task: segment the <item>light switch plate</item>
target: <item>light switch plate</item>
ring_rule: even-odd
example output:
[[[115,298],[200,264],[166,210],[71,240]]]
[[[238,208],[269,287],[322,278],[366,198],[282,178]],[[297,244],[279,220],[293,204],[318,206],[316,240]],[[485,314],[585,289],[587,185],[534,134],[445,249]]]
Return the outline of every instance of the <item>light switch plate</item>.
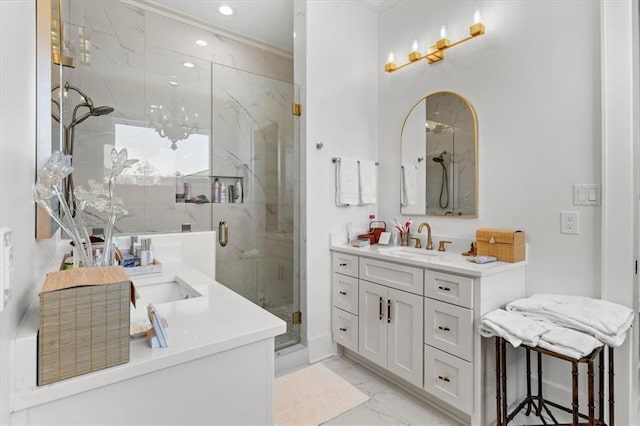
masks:
[[[573,205],[601,205],[601,186],[598,184],[573,184]]]

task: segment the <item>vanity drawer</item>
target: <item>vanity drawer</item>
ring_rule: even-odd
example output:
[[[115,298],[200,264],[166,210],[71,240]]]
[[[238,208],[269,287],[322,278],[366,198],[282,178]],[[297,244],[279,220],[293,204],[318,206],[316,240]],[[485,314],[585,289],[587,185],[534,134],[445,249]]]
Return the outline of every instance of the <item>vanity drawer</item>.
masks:
[[[425,298],[424,337],[425,343],[469,361],[472,361],[473,329],[473,310],[427,298]]]
[[[380,284],[400,290],[409,292],[414,294],[423,295],[424,291],[423,280],[423,269],[388,262],[365,258],[360,259],[359,275],[361,279]]]
[[[358,279],[333,272],[332,277],[333,299],[333,306],[337,307],[356,315],[358,314]]]
[[[468,414],[472,414],[473,410],[473,401],[472,397],[473,385],[473,364],[425,344],[424,359],[424,389],[429,393],[456,408]]]
[[[428,297],[468,308],[473,308],[473,278],[446,273],[438,272],[430,270],[425,270],[425,284],[424,295]]]
[[[334,252],[332,255],[332,271],[336,272],[357,278],[358,276],[358,257],[353,255],[345,254]]]
[[[358,352],[358,317],[350,313],[334,307],[332,314],[332,328],[333,340],[337,343],[355,352]]]

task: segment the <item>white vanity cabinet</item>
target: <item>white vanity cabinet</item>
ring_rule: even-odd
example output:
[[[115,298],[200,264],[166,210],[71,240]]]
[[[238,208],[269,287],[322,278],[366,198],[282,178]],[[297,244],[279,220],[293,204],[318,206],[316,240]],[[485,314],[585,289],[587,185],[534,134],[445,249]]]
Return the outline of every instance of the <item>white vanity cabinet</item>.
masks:
[[[477,329],[482,315],[524,295],[524,268],[527,262],[475,265],[456,253],[437,254],[408,257],[393,255],[393,250],[377,247],[357,248],[333,246],[333,337],[335,342],[350,350],[346,354],[411,388],[414,392],[435,403],[465,423],[480,425],[495,423],[494,341],[480,337]],[[357,303],[354,297],[354,288],[358,292]]]
[[[418,387],[422,385],[422,331],[423,305],[421,296],[402,291],[366,281],[360,279],[359,354]]]
[[[424,390],[464,412],[471,415],[473,410],[472,390],[473,386],[473,282],[474,278],[429,270],[425,270],[425,293],[424,304],[424,340],[425,344],[424,357]]]
[[[358,302],[359,289],[358,276],[358,257],[352,255],[337,253],[333,253],[332,258],[332,330],[333,340],[337,343],[355,352],[358,351],[359,332],[358,323],[358,313],[359,309]]]

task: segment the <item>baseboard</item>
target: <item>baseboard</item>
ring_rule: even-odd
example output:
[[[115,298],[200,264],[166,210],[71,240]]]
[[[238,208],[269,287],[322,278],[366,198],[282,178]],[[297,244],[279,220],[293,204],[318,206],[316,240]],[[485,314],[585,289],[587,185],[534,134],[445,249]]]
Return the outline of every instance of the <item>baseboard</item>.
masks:
[[[317,336],[309,337],[307,342],[309,354],[308,362],[311,364],[324,360],[336,354],[337,350],[336,344],[333,342],[331,333],[327,333]]]

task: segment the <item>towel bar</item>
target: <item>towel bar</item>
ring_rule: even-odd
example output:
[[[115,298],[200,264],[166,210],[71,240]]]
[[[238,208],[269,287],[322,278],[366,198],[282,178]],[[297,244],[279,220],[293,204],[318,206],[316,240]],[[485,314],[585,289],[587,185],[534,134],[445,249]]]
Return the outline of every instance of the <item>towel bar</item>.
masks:
[[[341,157],[333,157],[332,159],[332,163],[337,163],[341,161]],[[376,161],[375,164],[376,166],[379,165],[379,162]],[[358,162],[359,163],[360,163],[359,159]]]

